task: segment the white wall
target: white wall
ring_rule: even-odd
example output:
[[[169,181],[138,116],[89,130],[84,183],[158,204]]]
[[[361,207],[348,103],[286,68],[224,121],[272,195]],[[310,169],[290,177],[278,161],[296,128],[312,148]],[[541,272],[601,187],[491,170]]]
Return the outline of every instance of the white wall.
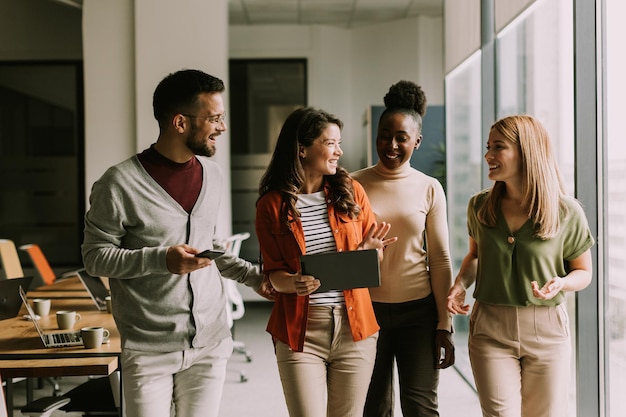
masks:
[[[83,11],[84,65],[85,69],[86,185],[89,191],[91,185],[110,166],[146,148],[157,140],[158,126],[152,111],[152,95],[157,83],[169,73],[185,68],[198,68],[228,82],[228,66],[227,33],[227,1],[177,0],[177,7],[167,0],[84,0]],[[218,139],[215,159],[227,176],[217,233],[224,236],[231,234],[230,169],[230,151],[228,133]],[[211,30],[203,30],[208,26],[207,16],[211,16]]]
[[[95,0],[83,0],[83,26],[89,29],[83,30],[84,58],[85,109],[85,177],[86,197],[88,197],[93,183],[101,176],[108,167],[133,155],[137,150],[135,138],[135,118],[134,67],[133,52],[134,48],[133,19],[133,6],[131,2],[122,0],[101,1]],[[115,30],[111,30],[111,22],[117,22]]]
[[[445,59],[444,66],[446,75],[450,72],[481,48],[481,0],[444,0],[445,42]]]
[[[382,105],[384,96],[391,85],[401,80],[414,81],[423,88],[429,104],[443,104],[443,27],[441,18],[420,17],[361,27],[353,30],[352,37],[353,41],[352,112],[353,120],[360,123],[358,156],[362,159],[352,162],[360,164],[352,169],[364,166],[367,144],[366,131],[362,125],[366,109],[371,105]]]
[[[322,108],[335,114],[344,121],[342,165],[351,170],[362,167],[366,160],[367,139],[363,125],[363,118],[368,106],[383,103],[383,96],[392,84],[403,79],[415,81],[423,87],[430,104],[443,104],[443,26],[441,18],[420,17],[356,28],[351,30],[319,26],[234,26],[229,29],[230,58],[306,58],[308,62],[309,92],[309,105]]]
[[[343,164],[346,165],[347,156],[351,154],[348,150],[354,139],[356,123],[351,119],[352,100],[351,89],[352,68],[350,47],[351,43],[351,34],[349,30],[320,26],[291,26],[266,25],[257,27],[235,26],[229,28],[230,58],[250,59],[259,58],[303,58],[307,59],[308,93],[308,105],[321,108],[336,115],[343,121],[345,126],[342,134],[344,153]]]
[[[306,58],[308,62],[309,104],[333,112],[345,122],[343,166],[351,170],[362,167],[366,159],[366,140],[363,117],[368,106],[382,103],[382,98],[392,84],[402,79],[414,80],[424,88],[430,104],[443,104],[443,18],[419,17],[351,29],[316,26],[287,26],[227,27],[227,0],[178,0],[176,9],[166,0],[84,0],[83,11],[44,0],[0,0],[0,60],[21,59],[79,59],[84,56],[86,128],[86,191],[88,196],[92,184],[109,166],[141,150],[156,140],[157,126],[151,114],[151,95],[157,82],[169,72],[182,68],[197,67],[228,81],[228,58]],[[218,145],[216,160],[229,173],[229,145],[226,137]]]

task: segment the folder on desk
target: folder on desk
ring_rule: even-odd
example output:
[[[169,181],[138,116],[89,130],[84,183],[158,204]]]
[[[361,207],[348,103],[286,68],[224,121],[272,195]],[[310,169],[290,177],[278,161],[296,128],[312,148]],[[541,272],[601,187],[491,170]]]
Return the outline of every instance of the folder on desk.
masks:
[[[366,250],[331,252],[327,252],[312,254],[306,254],[301,256],[301,270],[303,275],[311,275],[320,280],[321,286],[316,292],[323,292],[331,290],[344,290],[358,288],[380,287],[380,270],[377,250],[373,249]]]

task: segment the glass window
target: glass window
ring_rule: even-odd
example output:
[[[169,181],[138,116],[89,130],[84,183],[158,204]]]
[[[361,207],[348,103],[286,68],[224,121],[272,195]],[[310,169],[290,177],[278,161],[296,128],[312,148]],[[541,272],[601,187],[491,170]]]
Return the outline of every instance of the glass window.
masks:
[[[231,116],[233,120],[246,121],[229,126],[231,131],[231,154],[250,154],[271,153],[283,122],[286,118],[295,108],[306,105],[306,61],[301,59],[256,59],[250,60],[236,59],[230,61],[229,73],[230,83],[229,91]]]
[[[574,196],[574,106],[573,93],[574,89],[573,58],[573,13],[572,2],[564,2],[556,0],[540,0],[530,7],[496,36],[496,108],[497,118],[514,114],[529,114],[540,120],[546,127],[551,137],[568,193]],[[576,338],[575,309],[575,294],[570,292],[567,296],[567,303],[573,347],[572,358],[572,381],[575,381]],[[576,384],[572,383],[570,393],[569,416],[576,416]]]
[[[626,37],[626,28],[622,20],[626,13],[626,4],[621,0],[605,0],[605,79],[606,155],[604,159],[606,163],[606,224],[607,242],[605,258],[605,269],[607,286],[606,325],[607,364],[607,388],[609,417],[626,416],[626,399],[623,391],[626,386],[626,281],[623,274],[626,269],[626,194],[626,146],[623,135],[626,130],[623,100],[626,89],[626,80],[624,76],[626,69],[626,62],[623,58],[623,42]]]
[[[445,77],[446,98],[446,132],[447,192],[450,241],[450,248],[453,264],[453,270],[456,275],[468,248],[468,236],[466,224],[467,205],[470,197],[481,189],[482,151],[484,142],[481,131],[481,54],[479,50]],[[473,379],[467,351],[468,316],[454,316],[456,359],[455,367],[473,387]],[[468,289],[468,294],[472,294],[473,288]],[[469,303],[472,297],[467,297]]]
[[[255,211],[259,182],[270,160],[280,130],[285,120],[292,111],[307,104],[306,59],[230,59],[229,78],[230,118],[238,122],[230,125],[232,212],[233,220],[232,229],[234,233],[248,232],[252,237],[243,242],[239,256],[251,261],[256,261],[260,253],[254,225]]]
[[[84,173],[82,83],[82,65],[78,63],[36,63],[2,62],[0,66],[0,230],[3,238],[11,239],[18,245],[38,243],[53,266],[81,266],[80,245],[83,239],[84,193]],[[27,257],[23,257],[26,263],[31,262]]]
[[[497,118],[514,114],[529,114],[539,119],[546,127],[550,133],[569,194],[574,193],[574,174],[573,71],[573,12],[571,2],[564,2],[553,0],[536,1],[536,3],[498,34],[496,42],[496,106]]]

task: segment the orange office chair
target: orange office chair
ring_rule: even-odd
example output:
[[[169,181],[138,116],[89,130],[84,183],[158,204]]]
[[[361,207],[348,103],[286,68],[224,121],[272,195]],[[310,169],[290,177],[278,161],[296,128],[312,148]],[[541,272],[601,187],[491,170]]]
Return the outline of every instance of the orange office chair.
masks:
[[[34,244],[24,244],[18,248],[27,252],[32,262],[44,283],[47,285],[53,284],[58,278],[51,267],[46,257],[38,244],[32,243]],[[60,276],[65,278],[65,275]]]
[[[18,278],[24,276],[22,267],[16,247],[13,241],[8,239],[0,239],[0,262],[4,274],[4,278],[10,279],[13,278]]]

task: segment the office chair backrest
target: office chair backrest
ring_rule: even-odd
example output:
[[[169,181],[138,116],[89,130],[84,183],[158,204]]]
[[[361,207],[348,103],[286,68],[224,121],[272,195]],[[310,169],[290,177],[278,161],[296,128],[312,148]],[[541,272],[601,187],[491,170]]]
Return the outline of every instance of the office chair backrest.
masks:
[[[233,325],[233,320],[239,320],[244,316],[245,312],[244,300],[237,287],[237,283],[235,281],[228,279],[224,279],[225,287],[230,307],[229,309],[227,306],[227,314],[230,327]],[[231,253],[236,256],[239,256],[240,251],[243,241],[251,237],[249,232],[235,234],[225,239],[224,238],[224,243],[229,253]]]
[[[233,255],[238,256],[240,252],[243,241],[247,240],[250,236],[250,233],[246,232],[235,234],[225,239],[224,241],[228,249]]]
[[[38,244],[27,244],[20,246],[20,249],[26,251],[31,259],[34,265],[41,277],[43,281],[46,285],[50,285],[54,283],[56,276],[49,263]]]
[[[16,247],[12,240],[4,239],[0,239],[0,261],[5,278],[9,279],[12,278],[16,278],[24,276],[22,267]]]
[[[4,395],[4,389],[3,389],[1,377],[0,378],[0,417],[6,417],[8,413],[6,406],[6,401]]]

